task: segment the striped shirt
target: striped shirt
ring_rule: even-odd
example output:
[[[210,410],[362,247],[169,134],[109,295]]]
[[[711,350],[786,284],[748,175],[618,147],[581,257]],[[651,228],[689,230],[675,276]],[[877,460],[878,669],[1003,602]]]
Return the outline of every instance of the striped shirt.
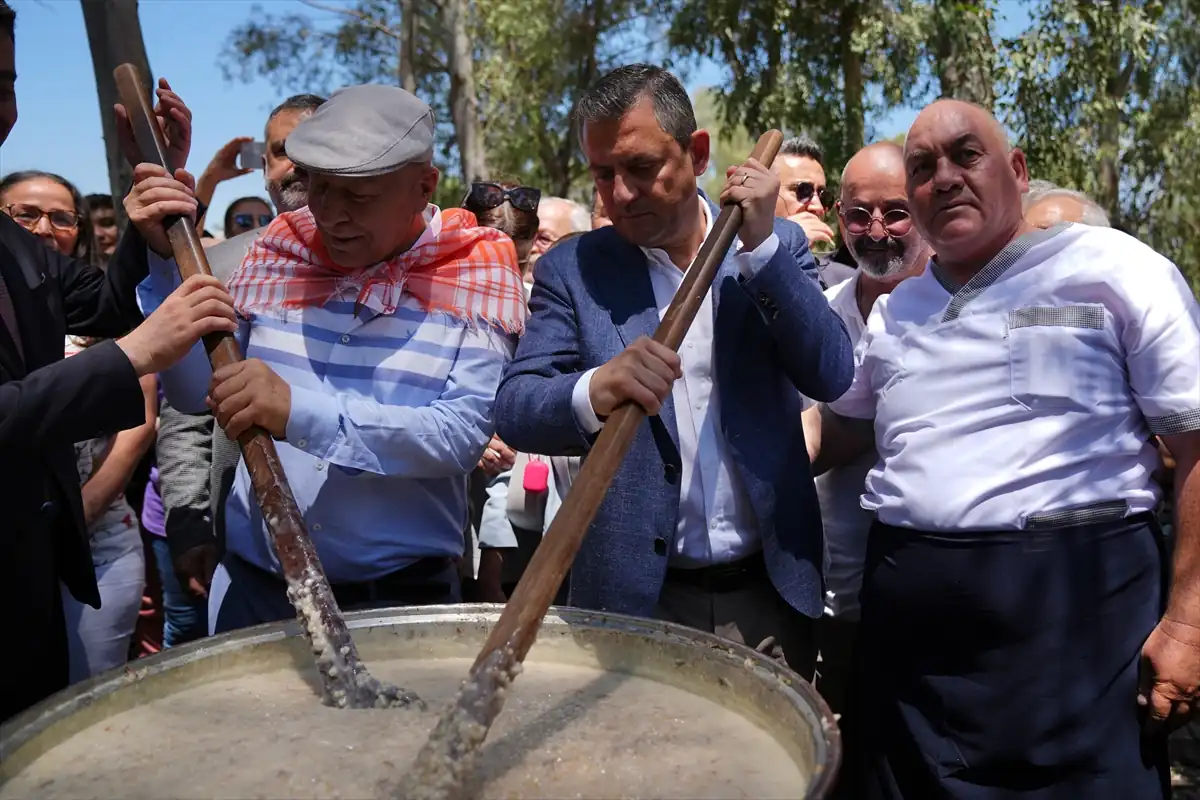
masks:
[[[516,339],[483,323],[469,325],[445,313],[426,313],[415,298],[404,294],[394,314],[380,315],[366,308],[356,318],[354,289],[349,288],[322,306],[259,314],[241,324],[239,339],[247,358],[261,359],[291,386],[292,406],[285,439],[277,444],[281,463],[331,582],[374,580],[427,556],[462,556],[467,510],[466,480],[494,431],[490,412],[502,372],[513,352]],[[224,511],[227,550],[263,569],[282,573],[243,463],[239,467]],[[184,361],[161,376],[170,403],[184,412],[202,411],[211,372],[199,345]],[[143,312],[150,313],[179,282],[174,264],[152,257],[150,275],[138,290]]]

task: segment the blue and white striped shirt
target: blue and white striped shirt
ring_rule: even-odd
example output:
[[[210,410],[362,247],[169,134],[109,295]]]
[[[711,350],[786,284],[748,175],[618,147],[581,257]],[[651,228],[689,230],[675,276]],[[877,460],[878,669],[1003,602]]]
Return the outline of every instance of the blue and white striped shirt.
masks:
[[[515,348],[515,338],[481,322],[471,326],[445,313],[427,313],[407,294],[393,315],[379,315],[367,308],[354,316],[355,289],[351,288],[323,306],[288,310],[280,316],[258,315],[242,324],[238,336],[247,358],[260,358],[291,386],[292,411],[278,452],[293,492],[331,582],[367,581],[389,574],[424,556],[461,556],[467,513],[466,477],[476,465],[493,431],[492,406],[502,373]],[[239,465],[226,508],[226,548],[259,568],[282,573],[243,463]],[[202,348],[198,345],[186,359],[161,377],[172,406],[186,412],[202,411],[211,373]],[[174,263],[152,257],[149,276],[138,289],[143,312],[152,312],[179,282]]]

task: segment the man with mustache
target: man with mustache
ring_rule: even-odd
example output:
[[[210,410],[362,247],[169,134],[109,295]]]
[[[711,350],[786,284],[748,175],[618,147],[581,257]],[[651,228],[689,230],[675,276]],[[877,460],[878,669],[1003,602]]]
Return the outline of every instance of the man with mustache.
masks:
[[[641,64],[617,68],[589,89],[576,108],[581,142],[593,179],[614,224],[584,234],[550,251],[537,265],[529,328],[496,398],[498,435],[517,450],[551,456],[584,456],[614,409],[626,402],[639,403],[647,413],[571,568],[571,605],[675,621],[755,646],[775,644],[795,671],[810,674],[816,659],[812,620],[822,612],[820,519],[801,424],[801,393],[828,401],[844,391],[852,370],[852,351],[843,325],[821,296],[803,232],[794,223],[774,218],[779,179],[754,159],[730,170],[721,200],[741,205],[745,220],[678,353],[650,338],[721,210],[698,191],[696,180],[709,166],[710,138],[698,128],[688,95],[676,78],[659,67]]]
[[[859,268],[851,279],[825,292],[831,307],[845,323],[853,346],[859,344],[875,301],[905,280],[923,273],[931,251],[912,221],[905,189],[903,149],[895,142],[880,142],[865,147],[850,159],[842,174],[840,200],[835,204],[844,243]],[[864,479],[878,457],[873,449],[849,464],[815,478],[825,536],[825,614],[818,629],[822,652],[818,687],[835,712],[845,714],[844,703],[859,612],[858,596],[871,517],[859,505]],[[810,447],[819,448],[820,410],[815,406],[805,411],[806,434],[815,432],[809,439]]]
[[[878,446],[879,461],[867,476],[862,506],[876,515],[868,545],[861,603],[858,767],[862,796],[870,798],[1152,798],[1169,796],[1166,732],[1191,716],[1200,680],[1200,308],[1174,265],[1135,239],[1115,230],[1067,223],[1037,230],[1022,218],[1021,198],[1029,183],[1025,158],[986,110],[968,103],[942,99],[920,112],[905,143],[906,191],[917,228],[937,253],[925,274],[906,281],[877,302],[859,349],[854,386],[828,407],[841,443],[858,431]],[[1170,592],[1166,595],[1161,536],[1153,512],[1161,493],[1153,477],[1157,459],[1152,433],[1160,436],[1177,459],[1178,527]]]
[[[525,297],[512,240],[497,230],[477,226],[474,215],[457,208],[443,212],[430,203],[440,175],[432,164],[434,119],[428,105],[399,87],[367,85],[341,89],[290,134],[285,155],[308,175],[308,206],[276,218],[228,281],[242,324],[238,335],[248,360],[212,373],[199,347],[180,368],[162,376],[170,400],[183,412],[209,407],[231,440],[256,425],[276,438],[280,459],[337,599],[342,606],[440,604],[461,599],[458,571],[467,507],[466,480],[492,434],[490,412],[500,376],[525,317]],[[281,569],[243,462],[223,506],[226,551],[213,577],[208,608],[210,630],[217,633],[292,616]],[[154,265],[147,297],[159,297],[171,280],[170,266]]]
[[[214,422],[211,413],[182,414],[163,399],[161,403],[156,453],[165,518],[167,554],[159,548],[160,569],[164,587],[166,618],[163,641],[168,646],[185,643],[207,634],[207,591],[219,558],[223,532],[223,501],[231,485],[240,454],[237,447]],[[325,98],[310,94],[291,95],[270,112],[265,128],[266,151],[262,160],[266,187],[277,213],[296,212],[308,204],[307,176],[286,155],[286,141],[291,132],[325,102]],[[257,228],[205,249],[213,275],[225,283],[266,228]]]

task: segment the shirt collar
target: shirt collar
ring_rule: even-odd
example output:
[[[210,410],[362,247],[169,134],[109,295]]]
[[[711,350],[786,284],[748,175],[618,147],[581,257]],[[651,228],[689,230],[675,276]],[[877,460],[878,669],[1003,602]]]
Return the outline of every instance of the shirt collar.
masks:
[[[967,284],[959,285],[938,265],[935,255],[929,262],[930,270],[937,281],[949,294],[954,295],[968,286],[981,289],[995,282],[1002,274],[1035,246],[1052,238],[1070,227],[1071,223],[1061,222],[1046,229],[1030,231],[1011,241],[988,262]]]

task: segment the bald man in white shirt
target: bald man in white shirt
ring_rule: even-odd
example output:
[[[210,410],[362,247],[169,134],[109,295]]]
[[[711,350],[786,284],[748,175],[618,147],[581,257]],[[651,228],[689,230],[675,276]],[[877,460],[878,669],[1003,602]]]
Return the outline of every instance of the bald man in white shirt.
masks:
[[[880,459],[867,477],[861,505],[876,515],[868,546],[860,627],[862,739],[847,750],[866,798],[1042,798],[1137,799],[1170,796],[1165,731],[1190,716],[1200,681],[1200,374],[1200,310],[1174,265],[1134,239],[1113,230],[1065,224],[1038,231],[1021,218],[1021,195],[1029,183],[1026,162],[986,110],[943,99],[920,113],[904,145],[907,192],[916,223],[937,254],[925,274],[907,281],[876,303],[857,353],[854,385],[829,407],[823,444],[844,443],[855,429],[877,445]],[[1177,459],[1178,530],[1170,595],[1166,595],[1161,535],[1152,513],[1160,493],[1151,475],[1157,462],[1152,433],[1161,436]]]

